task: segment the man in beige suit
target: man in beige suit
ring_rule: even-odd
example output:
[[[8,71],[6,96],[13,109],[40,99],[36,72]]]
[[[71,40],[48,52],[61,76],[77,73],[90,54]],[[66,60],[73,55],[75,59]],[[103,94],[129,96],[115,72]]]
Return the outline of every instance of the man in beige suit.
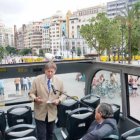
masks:
[[[53,140],[53,132],[55,121],[57,117],[57,105],[65,98],[63,86],[63,82],[55,75],[57,68],[56,64],[53,62],[48,62],[45,66],[45,74],[40,75],[35,78],[32,84],[32,87],[30,91],[29,95],[34,101],[34,107],[35,119],[37,128],[38,140]],[[59,91],[54,91],[53,87],[57,90]]]

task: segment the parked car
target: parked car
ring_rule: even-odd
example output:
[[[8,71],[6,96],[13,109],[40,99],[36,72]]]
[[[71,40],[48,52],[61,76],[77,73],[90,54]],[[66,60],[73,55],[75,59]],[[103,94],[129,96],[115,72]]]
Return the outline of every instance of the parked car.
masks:
[[[63,60],[63,56],[61,55],[56,55],[55,58],[56,61],[60,61]]]

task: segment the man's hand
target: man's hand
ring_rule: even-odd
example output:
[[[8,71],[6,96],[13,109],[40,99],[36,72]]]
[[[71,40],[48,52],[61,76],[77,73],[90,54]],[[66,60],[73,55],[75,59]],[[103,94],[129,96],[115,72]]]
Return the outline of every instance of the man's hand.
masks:
[[[56,105],[60,104],[61,100],[60,102],[60,99],[56,99],[51,102]]]
[[[35,98],[34,101],[35,102],[38,104],[39,104],[43,103],[43,99],[39,96]]]

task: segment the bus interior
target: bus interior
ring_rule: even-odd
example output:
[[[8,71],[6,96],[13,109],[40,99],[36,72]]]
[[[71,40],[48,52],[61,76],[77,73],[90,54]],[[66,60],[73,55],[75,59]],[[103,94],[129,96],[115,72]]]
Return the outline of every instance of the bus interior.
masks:
[[[85,120],[81,112],[88,113],[87,117],[89,117],[88,122],[91,117],[92,112],[92,121],[94,118],[93,114],[95,109],[99,103],[104,102],[112,104],[114,112],[114,116],[117,121],[119,132],[119,140],[127,139],[125,135],[132,135],[130,140],[136,140],[140,139],[140,109],[139,105],[140,97],[140,67],[137,65],[114,63],[101,62],[95,61],[91,59],[85,60],[62,61],[56,61],[57,66],[57,70],[56,74],[63,80],[67,96],[67,102],[61,103],[58,107],[58,119],[56,122],[56,127],[54,133],[54,140],[77,140],[81,138],[86,132],[87,128],[82,129],[75,126],[75,124],[79,125],[84,127],[87,120]],[[10,64],[6,64],[0,65],[0,80],[4,86],[2,90],[1,86],[0,97],[0,140],[19,139],[23,136],[22,128],[25,128],[24,133],[25,134],[26,129],[35,129],[33,101],[29,98],[28,94],[30,90],[32,81],[37,75],[44,73],[44,66],[46,62],[39,63],[30,63]],[[29,84],[25,90],[20,87],[17,91],[15,86],[14,81],[16,77],[21,78],[25,77],[30,79],[30,86]],[[71,117],[71,114],[74,114],[78,119],[78,117],[83,119],[83,121],[77,124],[76,120]],[[30,138],[26,140],[35,140],[34,138],[36,134],[32,132],[31,135],[26,135]],[[22,115],[22,112],[26,111],[29,110],[31,111]],[[133,87],[133,84],[137,86],[137,88]],[[136,134],[132,134],[133,131]],[[132,80],[134,81],[132,85]],[[17,114],[17,118],[15,117]]]

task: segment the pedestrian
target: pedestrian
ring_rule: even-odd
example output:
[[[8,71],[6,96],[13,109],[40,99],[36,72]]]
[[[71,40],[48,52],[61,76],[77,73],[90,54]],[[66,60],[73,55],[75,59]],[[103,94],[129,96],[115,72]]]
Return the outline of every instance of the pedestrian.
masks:
[[[101,86],[102,84],[105,80],[105,79],[103,74],[100,74],[98,81]]]
[[[15,82],[16,91],[19,91],[20,79],[18,76],[16,79],[15,77],[14,84]]]
[[[128,75],[128,81],[129,93],[131,95],[133,95],[133,86],[132,88],[134,79],[132,75]]]
[[[91,124],[87,132],[80,140],[101,140],[106,137],[112,134],[117,135],[118,135],[118,131],[117,124],[116,120],[113,117],[113,110],[111,105],[107,103],[100,103],[97,107],[95,111],[95,120]]]
[[[2,95],[3,97],[4,93],[4,83],[3,79],[0,79],[0,95]]]
[[[116,77],[116,73],[111,72],[110,75],[110,84],[116,87],[118,86],[118,83]]]
[[[28,88],[30,91],[31,87],[31,77],[27,77],[28,83]]]
[[[98,85],[98,81],[96,77],[96,75],[95,75],[92,81],[92,85],[94,88]]]
[[[82,79],[82,74],[80,73],[79,72],[76,76],[76,80],[79,81]]]
[[[52,62],[48,62],[45,66],[45,74],[42,74],[38,76],[33,80],[31,89],[29,93],[29,95],[34,101],[34,106],[35,120],[37,128],[38,140],[53,140],[53,133],[56,117],[57,119],[57,106],[61,101],[65,99],[63,83],[55,74],[57,67],[55,63],[51,61]]]
[[[135,98],[138,94],[137,92],[138,86],[138,82],[137,78],[133,80],[132,87],[132,94]]]
[[[28,80],[25,76],[23,79],[23,89],[24,91],[28,89]]]
[[[20,78],[20,80],[21,90],[25,89],[24,88],[23,83],[23,78]]]

